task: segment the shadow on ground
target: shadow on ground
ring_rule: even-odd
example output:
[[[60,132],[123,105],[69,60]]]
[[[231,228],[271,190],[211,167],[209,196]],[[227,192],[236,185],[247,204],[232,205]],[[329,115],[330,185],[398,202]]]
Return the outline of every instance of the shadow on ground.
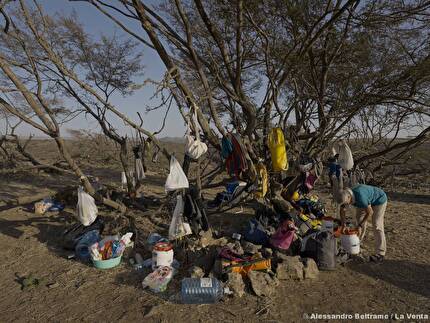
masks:
[[[387,192],[389,200],[390,200],[407,203],[426,204],[430,205],[430,195],[423,195],[410,193],[394,192]]]
[[[406,291],[416,293],[430,299],[430,265],[416,263],[406,260],[386,260],[380,264],[359,264],[349,267],[353,270],[376,279],[387,282]]]
[[[0,218],[0,233],[9,236],[13,238],[18,239],[25,235],[34,237],[41,243],[46,243],[49,249],[53,251],[61,250],[62,234],[67,226],[74,222],[74,215],[71,213],[66,211],[62,211],[57,215],[48,215],[32,217],[27,219],[21,219],[17,220]],[[27,229],[30,227],[37,229],[36,233]]]

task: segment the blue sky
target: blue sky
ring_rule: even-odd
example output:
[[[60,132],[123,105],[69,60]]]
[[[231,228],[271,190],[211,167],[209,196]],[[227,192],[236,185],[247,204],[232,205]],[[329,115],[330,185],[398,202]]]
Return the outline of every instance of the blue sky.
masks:
[[[75,11],[79,19],[84,25],[86,30],[96,36],[101,34],[110,35],[114,33],[121,35],[126,35],[123,31],[115,26],[116,25],[91,5],[84,2],[70,2],[66,0],[40,0],[39,2],[43,7],[46,13],[53,15],[57,13],[69,14]],[[112,101],[122,111],[138,122],[137,111],[141,113],[144,119],[143,127],[153,132],[158,130],[161,126],[164,113],[164,109],[145,114],[145,109],[147,105],[156,104],[156,100],[150,100],[155,90],[153,86],[147,86],[132,95],[124,98],[120,96],[114,97]],[[144,74],[141,80],[142,82],[146,79],[160,80],[165,72],[165,68],[155,51],[142,45],[144,70]],[[182,120],[176,107],[172,107],[168,116],[166,126],[163,131],[159,136],[181,136],[185,133],[185,128]],[[81,129],[91,129],[95,131],[99,131],[96,122],[89,117],[81,116],[66,124],[62,129],[63,136],[67,136],[66,128]],[[20,135],[27,135],[31,133],[38,135],[41,134],[29,125],[23,125],[19,131]],[[116,119],[113,123],[123,134],[127,132],[131,135],[131,128],[124,126],[123,122]],[[134,31],[144,35],[142,28],[137,24],[133,28]]]
[[[57,13],[69,14],[75,11],[79,19],[83,24],[86,30],[91,33],[96,37],[102,33],[106,35],[110,35],[114,33],[127,37],[125,33],[120,29],[111,21],[90,4],[83,2],[71,2],[67,0],[38,0],[48,14],[54,15]],[[145,108],[149,105],[155,106],[159,101],[150,99],[156,90],[153,86],[147,86],[131,95],[125,98],[118,96],[113,98],[112,102],[124,113],[137,122],[139,122],[137,115],[138,110],[143,115],[144,119],[143,127],[150,131],[157,131],[161,126],[164,113],[164,109],[145,114]],[[164,66],[155,51],[147,47],[142,44],[144,72],[143,76],[139,82],[143,82],[146,79],[160,80],[166,71]],[[159,136],[161,137],[165,136],[178,137],[183,136],[185,129],[183,121],[178,112],[175,106],[171,108],[164,130]],[[95,131],[99,131],[98,125],[91,117],[80,116],[62,127],[62,132],[63,136],[67,136],[66,128],[79,129],[89,129]],[[122,121],[118,119],[113,119],[113,124],[123,134],[127,133],[132,134],[131,128],[124,125]],[[19,135],[27,135],[32,133],[38,136],[42,134],[30,126],[22,125],[18,131]],[[135,25],[129,26],[135,32],[143,36],[147,36],[136,21]],[[409,133],[402,131],[402,136],[407,136]],[[162,1],[152,0],[153,5]],[[0,131],[5,126],[0,122]],[[129,18],[126,23],[130,23]],[[412,131],[413,135],[417,131]]]

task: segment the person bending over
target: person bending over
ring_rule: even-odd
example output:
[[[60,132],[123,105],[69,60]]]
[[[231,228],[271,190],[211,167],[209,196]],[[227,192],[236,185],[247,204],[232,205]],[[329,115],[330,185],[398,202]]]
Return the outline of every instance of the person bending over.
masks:
[[[382,262],[385,256],[386,250],[386,242],[384,230],[384,217],[388,199],[386,193],[381,189],[377,187],[363,184],[359,184],[351,188],[341,190],[339,201],[341,205],[340,213],[342,224],[343,226],[345,223],[345,213],[347,205],[353,205],[356,209],[356,217],[359,230],[359,237],[362,241],[366,233],[367,219],[372,216],[372,223],[374,232],[375,246],[375,254],[368,259],[373,262]]]

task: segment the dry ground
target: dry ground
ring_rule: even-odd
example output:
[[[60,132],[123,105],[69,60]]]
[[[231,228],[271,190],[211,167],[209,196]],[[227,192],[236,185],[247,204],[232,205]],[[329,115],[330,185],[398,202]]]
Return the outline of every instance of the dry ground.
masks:
[[[381,265],[356,262],[351,262],[333,272],[321,272],[319,280],[298,282],[283,281],[271,298],[259,298],[248,292],[243,298],[226,298],[216,305],[188,305],[178,304],[176,295],[180,287],[180,278],[192,264],[182,260],[182,271],[172,280],[166,293],[158,295],[143,290],[140,285],[145,273],[137,273],[124,261],[119,268],[108,271],[101,271],[73,260],[67,260],[67,254],[60,246],[61,231],[75,220],[73,208],[69,207],[59,214],[54,213],[43,216],[37,216],[28,210],[28,206],[11,207],[0,203],[0,291],[0,322],[58,322],[73,321],[96,322],[274,322],[301,322],[305,313],[335,314],[348,313],[396,314],[413,313],[430,314],[430,252],[429,248],[430,218],[430,192],[398,187],[389,189],[389,204],[386,215],[386,232],[388,248],[387,260]],[[19,172],[14,174],[8,171],[0,174],[0,200],[9,200],[21,195],[30,195],[43,190],[50,191],[75,182],[73,178]],[[253,215],[253,210],[246,206],[243,213],[235,215],[235,210],[210,217],[215,228],[226,234],[236,231]],[[160,172],[160,165],[151,165],[146,192],[156,196],[164,196],[163,187],[166,172]],[[118,182],[119,172],[116,165],[97,166],[93,164],[85,166],[88,171],[100,176],[103,182]],[[139,241],[143,242],[148,233],[156,230],[163,233],[165,228],[159,227],[134,210],[140,234]],[[41,285],[26,291],[21,290],[22,279],[30,274],[43,280]],[[366,255],[372,251],[372,234],[370,229],[364,245]],[[332,213],[326,189],[321,186],[317,191],[326,201]],[[108,212],[101,207],[101,215]],[[54,158],[45,153],[47,159]]]

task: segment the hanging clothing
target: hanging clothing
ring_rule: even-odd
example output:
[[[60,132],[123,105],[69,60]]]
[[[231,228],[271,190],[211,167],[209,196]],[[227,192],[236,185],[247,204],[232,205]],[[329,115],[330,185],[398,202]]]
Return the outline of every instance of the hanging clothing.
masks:
[[[246,152],[244,147],[238,134],[231,134],[227,136],[229,137],[224,137],[222,143],[222,154],[226,161],[226,169],[230,176],[235,176],[240,179],[240,174],[248,169],[248,165],[245,154]]]
[[[224,159],[226,159],[231,155],[233,151],[233,146],[229,135],[222,137],[221,148],[221,154]]]

